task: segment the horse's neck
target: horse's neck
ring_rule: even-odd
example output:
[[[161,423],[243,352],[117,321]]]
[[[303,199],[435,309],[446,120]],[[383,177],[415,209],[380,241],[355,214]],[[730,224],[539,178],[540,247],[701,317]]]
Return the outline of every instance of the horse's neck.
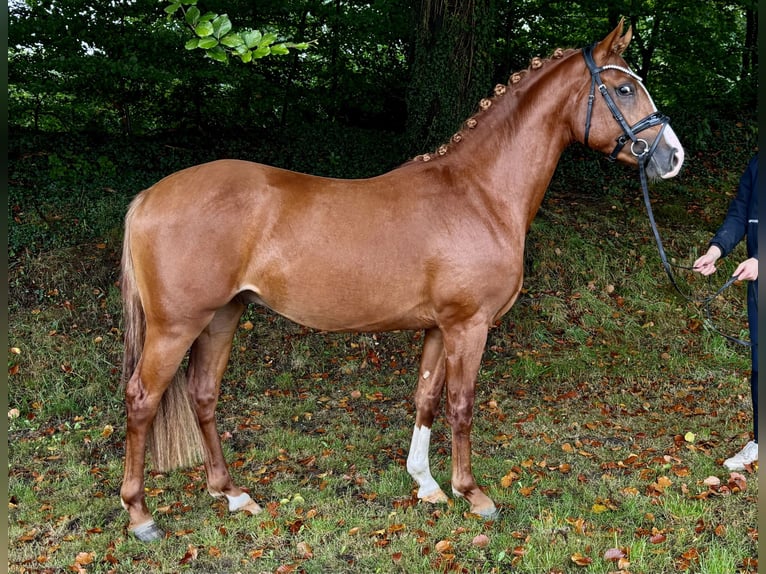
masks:
[[[482,174],[480,181],[484,183],[480,192],[486,194],[497,211],[520,225],[529,226],[537,211],[563,151],[572,141],[571,125],[576,113],[567,103],[572,101],[570,88],[561,84],[554,73],[541,70],[522,80],[529,83],[519,89],[492,100],[493,110],[487,110],[475,116],[477,124],[466,137],[463,148],[456,147],[454,158],[444,157],[448,161],[453,160],[456,168],[466,173]]]

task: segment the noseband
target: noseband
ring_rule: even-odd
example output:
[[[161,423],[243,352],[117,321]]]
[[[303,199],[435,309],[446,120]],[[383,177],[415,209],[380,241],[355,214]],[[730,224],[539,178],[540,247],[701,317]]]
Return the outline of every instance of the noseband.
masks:
[[[616,139],[616,146],[607,159],[614,162],[622,149],[630,140],[632,154],[639,159],[639,163],[647,162],[655,150],[669,121],[668,117],[656,110],[653,102],[640,77],[627,68],[610,64],[600,67],[596,65],[592,55],[595,44],[583,49],[583,55],[587,66],[591,74],[591,82],[586,119],[584,142],[588,148],[589,133],[596,86],[598,88],[612,115],[622,129],[623,134]],[[655,110],[654,112],[648,115],[631,126],[627,122],[601,79],[600,72],[611,69],[620,71],[635,79],[644,91]],[[637,136],[640,132],[661,124],[661,130],[650,147],[646,140]]]

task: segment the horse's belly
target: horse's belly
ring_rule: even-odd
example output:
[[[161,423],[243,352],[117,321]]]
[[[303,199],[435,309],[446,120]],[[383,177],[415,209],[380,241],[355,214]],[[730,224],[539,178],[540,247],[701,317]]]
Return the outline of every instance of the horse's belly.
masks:
[[[357,284],[352,287],[335,286],[303,285],[299,288],[290,289],[283,285],[274,293],[266,286],[248,286],[247,291],[253,294],[248,300],[264,305],[279,314],[299,324],[321,331],[380,331],[418,329],[434,326],[433,313],[422,298],[414,296],[404,296],[400,291],[388,289],[384,284],[364,290]]]

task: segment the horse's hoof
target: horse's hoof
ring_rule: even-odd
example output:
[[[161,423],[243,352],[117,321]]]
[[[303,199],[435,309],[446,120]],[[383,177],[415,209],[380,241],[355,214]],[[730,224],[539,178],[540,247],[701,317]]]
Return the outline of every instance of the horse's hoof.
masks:
[[[143,524],[130,530],[130,531],[140,542],[151,542],[165,538],[165,532],[160,528],[156,524],[153,520],[151,520]]]
[[[248,504],[236,510],[238,511],[245,512],[251,515],[256,515],[262,512],[263,509],[258,504],[251,500]]]
[[[437,489],[436,491],[432,493],[425,496],[420,497],[423,501],[434,504],[441,504],[449,502],[449,498],[441,489]]]
[[[480,517],[486,521],[494,521],[498,519],[500,515],[500,510],[493,505],[490,507],[475,510],[471,509],[471,513],[476,515]]]
[[[251,515],[255,515],[262,512],[262,508],[256,503],[252,499],[247,493],[244,492],[235,497],[226,495],[229,503],[229,512],[236,512],[243,511]]]

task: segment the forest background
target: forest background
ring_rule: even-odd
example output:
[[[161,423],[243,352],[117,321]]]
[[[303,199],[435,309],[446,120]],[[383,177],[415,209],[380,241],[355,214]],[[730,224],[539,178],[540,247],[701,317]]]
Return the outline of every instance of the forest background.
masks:
[[[14,0],[9,3],[9,158],[11,162],[9,256],[59,242],[69,243],[117,232],[127,199],[157,177],[190,164],[221,157],[236,157],[336,178],[377,175],[445,141],[496,83],[505,83],[512,72],[527,67],[532,56],[548,57],[555,48],[585,46],[625,16],[635,33],[627,56],[689,150],[689,168],[694,170],[696,154],[717,157],[732,150],[727,135],[743,131],[754,143],[756,130],[758,49],[757,3],[753,0],[580,2],[475,0],[382,0],[371,2],[310,0],[258,3],[234,0],[206,2],[201,11],[229,15],[238,29],[253,28],[295,41],[313,41],[311,47],[242,64],[234,57],[225,64],[182,48],[193,34],[178,13],[165,17],[165,4],[147,0],[113,2],[107,7],[93,0],[65,0],[54,3]],[[106,192],[84,180],[122,172],[121,185]],[[565,171],[578,179],[600,177],[604,169]],[[570,156],[583,157],[579,145],[564,157],[564,169]]]
[[[622,0],[617,2],[529,0],[290,0],[266,2],[200,0],[199,10],[228,16],[235,31],[256,27],[275,53],[245,63],[235,55],[184,48],[195,35],[169,1],[13,0],[9,1],[9,180],[8,185],[9,329],[10,570],[15,571],[313,571],[662,572],[756,572],[755,480],[728,476],[718,464],[748,440],[747,355],[710,330],[701,308],[687,304],[670,290],[657,261],[633,172],[575,144],[565,152],[527,242],[525,292],[506,320],[492,331],[480,379],[475,447],[481,478],[508,517],[494,526],[465,520],[460,502],[442,511],[415,506],[402,458],[411,423],[412,373],[416,372],[420,334],[318,336],[256,309],[243,319],[219,410],[229,461],[270,510],[252,526],[204,500],[199,469],[149,477],[150,502],[176,530],[161,550],[145,551],[127,536],[118,500],[124,419],[118,382],[121,352],[118,264],[124,212],[133,195],[173,171],[215,158],[234,157],[331,177],[365,177],[379,174],[443,143],[496,84],[559,47],[582,47],[602,37],[625,16],[635,35],[626,56],[672,124],[687,152],[681,176],[652,186],[656,213],[670,251],[688,264],[715,230],[758,139],[758,5],[753,1]],[[745,335],[743,289],[733,288],[711,307],[713,320],[726,333]],[[444,425],[434,430],[435,451],[450,451]],[[449,456],[433,457],[438,480],[448,474]],[[710,286],[694,276],[682,277],[695,292]],[[278,48],[283,41],[311,42],[307,49]]]

